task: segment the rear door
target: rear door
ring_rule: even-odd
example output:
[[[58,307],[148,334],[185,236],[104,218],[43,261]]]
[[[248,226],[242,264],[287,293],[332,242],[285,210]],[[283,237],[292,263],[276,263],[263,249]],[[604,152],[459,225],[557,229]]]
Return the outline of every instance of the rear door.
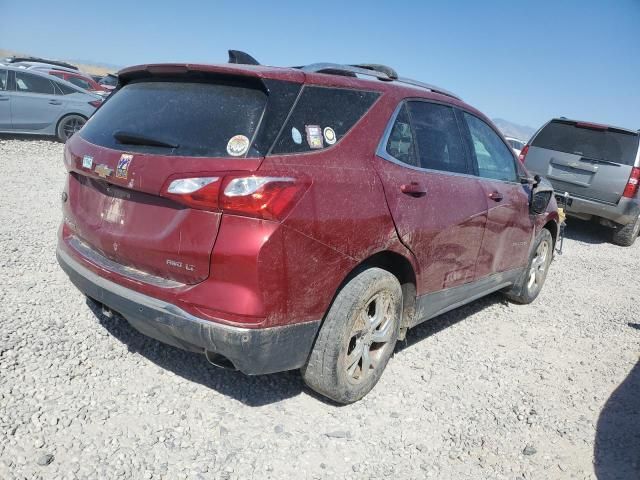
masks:
[[[261,123],[266,117],[267,92],[256,85],[232,81],[219,82],[201,77],[195,80],[143,78],[125,85],[99,108],[85,127],[68,142],[71,173],[68,178],[69,200],[65,205],[65,216],[82,244],[118,264],[150,274],[189,284],[196,283],[208,277],[210,256],[221,219],[220,212],[188,207],[163,197],[173,178],[218,178],[226,172],[254,171],[261,163],[263,152],[256,147],[261,130]]]
[[[32,74],[25,71],[15,71],[15,91],[10,93],[11,101],[12,128],[16,130],[42,130],[55,123],[62,113],[64,101],[57,93],[53,82],[44,76]]]
[[[486,221],[487,209],[484,193],[478,180],[473,177],[454,110],[450,106],[422,101],[410,101],[400,106],[375,158],[375,167],[383,183],[388,204],[401,240],[414,253],[421,267],[421,274],[418,280],[418,293],[423,294],[470,282],[475,278],[475,267]]]
[[[0,68],[0,129],[11,129],[11,109],[10,96],[8,93],[8,83],[9,77],[8,70]]]
[[[619,129],[566,120],[553,120],[542,129],[533,140],[525,160],[526,165],[529,170],[547,177],[559,193],[568,192],[575,196],[613,204],[618,202],[623,193],[635,161],[638,149],[638,133]]]
[[[480,277],[521,267],[526,264],[533,230],[533,220],[529,214],[529,186],[523,186],[520,182],[515,158],[510,148],[490,126],[481,119],[467,112],[460,112],[467,127],[468,142],[475,161],[475,169],[484,192],[484,200],[487,204],[488,216],[476,273]]]

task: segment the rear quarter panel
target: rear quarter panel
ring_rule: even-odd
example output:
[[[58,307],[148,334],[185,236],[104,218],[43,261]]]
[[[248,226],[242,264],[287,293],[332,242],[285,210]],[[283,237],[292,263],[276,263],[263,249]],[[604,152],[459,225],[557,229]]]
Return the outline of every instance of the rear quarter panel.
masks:
[[[299,319],[302,315],[310,320],[322,318],[339,286],[357,265],[375,253],[386,250],[396,251],[413,262],[412,254],[400,243],[386,203],[383,186],[371,164],[377,145],[395,105],[394,100],[383,96],[340,142],[333,146],[303,155],[286,155],[265,157],[259,173],[277,175],[286,171],[288,175],[307,175],[311,180],[311,185],[304,196],[285,220],[278,241],[264,251],[265,264],[260,270],[278,278],[277,283],[265,282],[268,301],[280,299],[269,306],[278,312],[272,321],[279,322],[278,315]],[[280,284],[282,289],[271,287]]]

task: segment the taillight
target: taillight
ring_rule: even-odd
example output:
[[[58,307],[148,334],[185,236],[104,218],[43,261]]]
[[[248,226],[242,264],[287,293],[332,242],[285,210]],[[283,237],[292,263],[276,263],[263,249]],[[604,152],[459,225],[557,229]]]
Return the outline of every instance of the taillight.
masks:
[[[95,100],[93,101],[87,102],[94,107],[97,108],[102,104],[102,100]]]
[[[218,204],[219,182],[219,177],[201,177],[197,178],[187,178],[172,180],[167,189],[167,195],[179,202],[198,209],[213,210],[217,209]]]
[[[209,177],[187,178],[172,180],[164,191],[164,195],[190,207],[200,209],[243,215],[271,220],[280,220],[285,217],[292,207],[306,190],[309,184],[306,180],[291,177],[261,176],[244,176],[230,175],[222,178],[218,177]]]
[[[633,167],[631,173],[630,177],[623,193],[623,196],[629,198],[633,198],[638,191],[640,182],[640,168],[636,167]]]
[[[520,162],[524,164],[525,163],[525,159],[529,149],[529,145],[527,143],[522,149],[518,157]]]

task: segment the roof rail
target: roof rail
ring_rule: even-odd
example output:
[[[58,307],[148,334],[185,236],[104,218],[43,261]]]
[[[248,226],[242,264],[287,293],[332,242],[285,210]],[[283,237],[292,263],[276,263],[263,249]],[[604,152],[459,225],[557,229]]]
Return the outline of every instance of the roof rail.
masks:
[[[396,71],[392,68],[388,66],[379,64],[357,64],[351,65],[332,63],[315,63],[310,65],[293,67],[301,70],[305,72],[331,74],[355,77],[358,75],[371,76],[383,81],[395,81],[417,87],[426,89],[433,92],[461,100],[458,96],[447,90],[436,86],[407,78],[399,77]],[[255,65],[260,65],[258,61],[250,55],[245,52],[236,50],[228,50],[229,58],[228,63]]]
[[[396,80],[401,83],[407,84],[413,86],[424,88],[433,92],[454,98],[461,101],[461,98],[455,94],[449,91],[439,87],[429,84],[411,79],[407,78],[401,77]]]
[[[305,72],[314,73],[321,73],[334,74],[354,77],[358,75],[372,76],[384,81],[391,81],[395,78],[390,77],[387,73],[374,69],[372,65],[348,65],[332,63],[315,63],[309,65],[293,68],[298,68]]]
[[[357,64],[355,65],[349,65],[353,67],[362,68],[379,72],[384,73],[391,79],[396,80],[398,76],[397,72],[392,68],[385,65],[379,64]]]
[[[449,91],[439,87],[418,81],[398,76],[394,69],[383,65],[371,64],[347,65],[331,63],[318,63],[300,67],[294,67],[306,72],[317,73],[335,74],[354,77],[358,75],[364,75],[374,77],[384,81],[393,81],[417,87],[426,89],[432,92],[448,96],[460,100],[460,97]]]

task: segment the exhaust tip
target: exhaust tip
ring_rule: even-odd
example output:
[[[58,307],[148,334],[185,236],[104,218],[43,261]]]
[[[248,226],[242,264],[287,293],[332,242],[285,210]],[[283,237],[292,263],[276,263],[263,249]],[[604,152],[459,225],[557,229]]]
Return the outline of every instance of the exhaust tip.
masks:
[[[205,356],[209,363],[219,368],[222,368],[228,370],[237,370],[234,364],[226,357],[220,354],[210,351],[205,350]]]

